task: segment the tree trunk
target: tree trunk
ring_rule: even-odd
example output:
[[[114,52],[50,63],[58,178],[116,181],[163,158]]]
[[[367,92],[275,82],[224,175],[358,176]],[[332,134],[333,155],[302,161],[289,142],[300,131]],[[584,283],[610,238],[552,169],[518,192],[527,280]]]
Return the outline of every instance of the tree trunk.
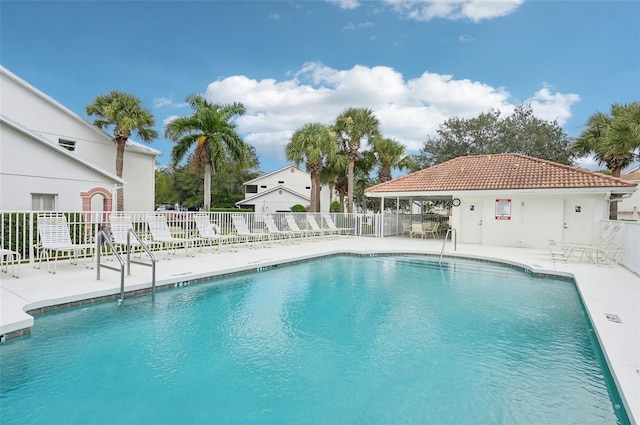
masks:
[[[312,212],[320,212],[320,173],[315,173],[311,175],[311,206],[310,208]]]
[[[609,217],[610,220],[617,220],[618,206],[618,202],[610,202]],[[617,177],[619,178],[621,174],[622,167],[615,167],[612,171],[612,175],[613,177]]]
[[[127,139],[125,138],[116,138],[115,142],[116,144],[116,175],[121,178],[123,177],[123,162],[125,147]],[[122,186],[121,186],[116,189],[117,207],[117,211],[121,212],[124,211],[124,190]]]
[[[336,185],[332,182],[330,182],[329,185],[329,198],[330,208],[333,201],[333,197],[335,186]]]
[[[210,164],[205,164],[204,183],[204,192],[203,207],[204,211],[209,212],[211,209],[211,186],[212,172],[212,168]]]
[[[353,213],[353,191],[355,159],[350,158],[348,165],[348,182],[347,193],[348,213]]]

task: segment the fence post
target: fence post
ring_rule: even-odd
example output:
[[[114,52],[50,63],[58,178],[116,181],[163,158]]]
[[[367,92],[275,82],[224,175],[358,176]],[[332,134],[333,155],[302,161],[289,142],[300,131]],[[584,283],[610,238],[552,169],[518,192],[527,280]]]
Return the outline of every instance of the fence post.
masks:
[[[33,235],[34,235],[33,211],[29,211],[29,232],[28,236],[29,244],[29,262],[32,267],[33,267],[35,262],[34,259],[34,239]],[[36,237],[37,239],[37,234]]]

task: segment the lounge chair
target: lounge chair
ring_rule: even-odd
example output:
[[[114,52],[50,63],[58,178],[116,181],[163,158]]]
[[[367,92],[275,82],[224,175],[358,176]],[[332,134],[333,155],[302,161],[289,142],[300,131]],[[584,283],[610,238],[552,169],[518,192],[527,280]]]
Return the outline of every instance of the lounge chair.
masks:
[[[21,256],[18,252],[2,248],[0,248],[0,270],[5,273],[9,272],[8,271],[8,266],[11,265],[11,276],[18,278],[19,276],[19,271]]]
[[[220,252],[221,247],[224,243],[231,249],[232,243],[238,240],[235,235],[224,235],[219,232],[219,227],[212,223],[210,220],[209,214],[203,213],[197,213],[193,215],[199,237],[204,241],[210,244],[212,248],[217,245],[217,251]]]
[[[273,238],[277,238],[281,239],[285,241],[292,242],[294,236],[299,236],[300,234],[292,230],[282,230],[278,229],[273,217],[274,216],[266,215],[263,218],[267,231]]]
[[[293,231],[300,235],[300,236],[305,237],[319,236],[321,234],[311,229],[301,229],[298,224],[294,216],[288,213],[285,217],[289,230]]]
[[[187,234],[182,238],[173,236],[171,232],[164,214],[147,214],[146,219],[149,230],[150,230],[153,242],[157,243],[162,247],[167,247],[171,250],[168,252],[174,254],[177,252],[177,248],[184,247],[186,256],[193,256],[191,250],[200,239],[198,238],[192,238]]]
[[[355,229],[353,228],[337,227],[331,216],[327,214],[323,214],[323,218],[328,228],[333,232],[340,235],[346,235],[355,234]]]
[[[326,229],[319,226],[314,215],[307,215],[307,219],[308,223],[311,228],[312,231],[317,232],[315,233],[322,237],[326,235],[330,236],[334,236],[338,233],[330,229]]]
[[[55,275],[57,267],[57,260],[61,258],[60,255],[65,253],[68,254],[71,264],[77,265],[79,258],[82,257],[87,268],[93,268],[93,259],[87,266],[87,257],[92,257],[95,250],[95,245],[91,243],[72,243],[70,231],[66,216],[62,215],[39,215],[37,221],[39,240],[37,247],[39,251],[38,258],[38,268],[40,268],[41,260],[46,259],[47,263],[47,270]],[[51,261],[53,258],[53,271],[51,271]]]
[[[622,252],[622,247],[615,243],[615,238],[624,223],[608,223],[596,237],[589,243],[581,243],[549,240],[549,247],[553,260],[569,261],[567,260],[575,254],[580,254],[580,259],[586,257],[595,264],[609,264],[614,261],[617,255]]]
[[[141,242],[135,237],[128,236],[130,230],[135,231],[133,224],[131,215],[127,214],[111,214],[109,217],[109,230],[114,246],[120,250],[120,253],[126,253],[128,245],[131,249],[132,254],[136,252],[140,253],[143,251]],[[143,241],[143,242],[147,247],[156,245],[160,245],[153,241]]]
[[[248,246],[253,247],[255,242],[260,242],[264,246],[268,246],[268,242],[271,238],[268,233],[260,232],[252,232],[249,228],[245,219],[243,215],[235,214],[231,216],[232,222],[237,234],[240,239],[248,244]]]

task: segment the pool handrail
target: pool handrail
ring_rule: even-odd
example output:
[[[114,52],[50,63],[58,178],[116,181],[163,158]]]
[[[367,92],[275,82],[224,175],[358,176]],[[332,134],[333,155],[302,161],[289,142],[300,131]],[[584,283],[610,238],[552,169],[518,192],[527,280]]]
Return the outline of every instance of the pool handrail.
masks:
[[[97,280],[100,280],[100,268],[102,267],[116,271],[120,271],[120,295],[119,304],[124,301],[125,262],[117,251],[109,236],[103,229],[98,229],[96,233],[96,260]],[[156,273],[156,259],[147,246],[131,227],[127,232],[127,259],[126,263],[127,275],[131,275],[131,263],[152,267],[152,281],[151,292],[155,295]],[[134,237],[149,256],[151,260],[151,264],[131,259],[131,233]],[[101,246],[103,242],[109,247],[120,264],[120,268],[101,263]]]
[[[441,266],[443,256],[447,239],[450,234],[452,240],[454,244],[454,251],[458,250],[457,249],[457,236],[456,229],[452,228],[450,228],[445,235],[439,259],[439,266]]]
[[[124,285],[125,273],[124,275],[125,266],[124,261],[120,255],[116,250],[114,245],[110,238],[103,229],[98,229],[96,232],[96,281],[101,279],[100,271],[101,267],[120,272],[120,278],[121,290],[120,301],[124,300]],[[103,243],[110,247],[112,252],[120,264],[120,268],[101,263],[101,259],[102,245]]]

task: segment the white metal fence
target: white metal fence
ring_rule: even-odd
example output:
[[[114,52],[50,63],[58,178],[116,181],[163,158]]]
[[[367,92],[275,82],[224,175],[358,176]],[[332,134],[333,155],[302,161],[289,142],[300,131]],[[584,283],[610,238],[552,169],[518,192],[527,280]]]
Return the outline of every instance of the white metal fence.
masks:
[[[38,217],[47,216],[64,215],[68,223],[72,243],[95,243],[96,231],[103,226],[109,226],[109,212],[47,211],[22,211],[20,212],[0,212],[0,232],[1,248],[19,253],[23,262],[33,262],[37,259],[39,242],[38,233]],[[355,236],[385,237],[403,235],[403,223],[436,219],[442,221],[441,226],[447,226],[446,217],[425,217],[421,215],[371,214],[352,214],[330,213],[329,215],[337,228],[350,229]],[[640,275],[640,222],[624,221],[621,231],[617,235],[616,242],[623,247],[623,254],[617,258],[617,262],[636,274]],[[266,232],[263,213],[239,212],[209,212],[209,221],[219,229],[221,234],[232,234],[234,230],[231,217],[235,214],[243,214],[251,232]],[[171,211],[155,212],[166,216],[171,232],[177,236],[195,236],[197,232],[194,219],[194,212]],[[292,215],[301,230],[310,230],[308,216],[313,216],[322,228],[329,229],[323,213],[276,213],[268,214],[273,217],[276,224],[280,230],[288,230],[286,215]],[[134,229],[142,238],[151,239],[145,217],[151,212],[136,211],[124,213],[130,216]]]
[[[620,232],[616,236],[616,243],[623,247],[622,257],[617,259],[618,263],[634,273],[640,276],[640,222],[624,221]]]
[[[110,212],[45,211],[19,211],[17,212],[0,212],[0,234],[1,248],[19,253],[23,262],[33,262],[37,260],[41,242],[38,230],[38,220],[42,221],[42,217],[65,216],[68,226],[71,242],[75,244],[94,244],[96,232],[101,228],[110,226]],[[286,215],[291,215],[301,230],[310,230],[310,223],[307,217],[314,216],[319,226],[328,231],[330,230],[325,216],[329,216],[332,224],[341,229],[348,229],[347,233],[358,235],[374,234],[358,216],[352,214],[324,213],[272,213],[271,216],[280,230],[288,230]],[[209,221],[222,234],[231,234],[235,232],[231,216],[242,214],[251,232],[267,232],[263,213],[244,212],[239,210],[238,212],[209,212]],[[181,237],[197,236],[198,231],[194,219],[194,215],[203,213],[176,211],[152,212],[165,216],[171,232],[174,236]],[[131,219],[132,227],[141,238],[148,240],[152,239],[147,223],[147,215],[152,213],[144,211],[131,211],[123,213]]]

